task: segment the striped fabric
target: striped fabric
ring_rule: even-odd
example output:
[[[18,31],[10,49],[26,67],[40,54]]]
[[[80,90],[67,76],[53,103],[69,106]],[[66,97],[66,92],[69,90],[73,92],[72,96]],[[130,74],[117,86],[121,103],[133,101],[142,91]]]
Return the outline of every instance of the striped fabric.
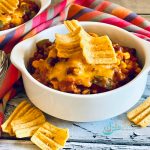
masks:
[[[126,30],[145,40],[150,41],[150,22],[149,22],[140,16],[130,10],[123,7],[119,5],[103,0],[64,0],[54,6],[50,5],[45,11],[17,29],[6,35],[0,36],[0,48],[4,50],[6,53],[10,53],[15,44],[22,40],[26,39],[33,36],[38,33],[47,28],[63,22],[63,20],[68,19],[76,19],[80,21],[92,21],[101,22],[117,26]],[[8,70],[2,85],[0,85],[0,125],[3,121],[4,116],[3,114],[7,101],[16,95],[20,88],[21,87],[19,82],[17,82],[20,77],[20,72],[11,64]]]

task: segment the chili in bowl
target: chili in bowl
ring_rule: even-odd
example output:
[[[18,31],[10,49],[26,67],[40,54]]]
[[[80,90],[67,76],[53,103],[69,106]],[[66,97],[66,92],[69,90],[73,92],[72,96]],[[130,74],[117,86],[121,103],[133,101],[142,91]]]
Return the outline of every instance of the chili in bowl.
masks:
[[[64,34],[68,33],[68,31],[64,25],[58,25],[45,30],[35,36],[31,38],[21,42],[14,47],[11,54],[11,60],[14,65],[21,71],[25,89],[27,95],[32,102],[34,104],[39,108],[48,114],[55,117],[66,120],[72,121],[85,122],[102,120],[110,118],[118,115],[126,111],[132,107],[140,98],[145,88],[147,77],[148,72],[150,69],[150,44],[147,42],[124,30],[114,26],[102,23],[92,22],[82,22],[80,23],[86,32],[91,33],[95,33],[100,36],[107,35],[114,44],[113,45],[117,62],[113,64],[122,72],[117,74],[115,68],[114,71],[118,76],[116,74],[114,81],[120,79],[119,82],[112,86],[111,84],[97,84],[97,76],[94,77],[95,81],[91,80],[93,84],[100,87],[100,90],[96,88],[96,92],[91,90],[89,85],[90,93],[89,91],[86,93],[85,89],[79,86],[80,91],[76,93],[65,88],[62,90],[59,86],[58,90],[55,86],[54,79],[50,80],[46,80],[45,66],[46,64],[53,68],[58,62],[62,62],[67,63],[70,58],[66,60],[60,59],[56,57],[56,59],[49,59],[51,55],[50,54],[51,49],[55,40],[55,33]],[[39,64],[40,59],[46,63],[41,66],[41,70],[43,67],[43,72],[37,72]],[[67,68],[66,72],[68,76],[69,75],[77,71]],[[103,78],[98,76],[98,80],[103,81]],[[30,72],[28,69],[29,59],[30,61]],[[81,56],[76,58],[80,59],[83,56],[79,55]],[[59,69],[55,72],[62,72]],[[49,40],[41,41],[44,39],[48,39]],[[124,78],[126,80],[121,80]],[[61,68],[62,70],[65,68]],[[56,83],[58,82],[56,79]]]
[[[55,48],[55,44],[50,42],[47,38],[44,40],[40,41],[36,44],[37,50],[32,58],[30,58],[28,69],[32,76],[37,80],[43,84],[51,88],[65,92],[77,94],[93,94],[100,93],[112,90],[122,86],[130,81],[134,78],[141,72],[141,68],[136,55],[136,49],[132,48],[125,47],[118,44],[113,44],[117,58],[117,63],[111,65],[113,66],[107,65],[89,65],[85,62],[84,58],[81,53],[79,53],[70,58],[61,58],[57,56],[57,52]],[[85,72],[81,73],[81,69],[84,67],[84,71]],[[76,65],[73,61],[77,61]],[[81,63],[80,66],[78,66],[78,63]],[[91,75],[90,70],[92,73],[92,78]],[[84,66],[86,65],[86,69]]]

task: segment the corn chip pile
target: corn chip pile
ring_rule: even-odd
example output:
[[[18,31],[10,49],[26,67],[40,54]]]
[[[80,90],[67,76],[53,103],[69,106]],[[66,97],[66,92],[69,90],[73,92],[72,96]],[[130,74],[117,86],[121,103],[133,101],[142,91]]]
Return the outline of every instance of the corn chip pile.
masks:
[[[20,138],[31,137],[31,141],[35,144],[40,148],[44,150],[46,149],[49,150],[57,150],[64,147],[67,140],[69,136],[69,131],[70,130],[66,129],[59,128],[47,122],[46,123],[46,119],[43,113],[37,108],[28,103],[25,99],[24,101],[20,103],[9,117],[2,125],[2,131],[9,134],[11,136],[15,136],[18,138]]]
[[[137,125],[142,126],[140,127],[145,127],[149,125],[150,123],[150,97],[148,98],[140,105],[131,111],[127,113],[127,115],[128,119]]]
[[[57,56],[63,58],[68,58],[75,54],[79,52],[82,52],[83,55],[87,62],[87,63],[92,64],[112,64],[117,62],[117,57],[116,59],[115,51],[112,45],[112,43],[108,36],[107,35],[101,36],[92,36],[85,31],[79,24],[77,20],[72,20],[70,21],[65,21],[64,23],[70,33],[66,34],[57,34],[55,35],[56,39],[55,43],[56,41]]]

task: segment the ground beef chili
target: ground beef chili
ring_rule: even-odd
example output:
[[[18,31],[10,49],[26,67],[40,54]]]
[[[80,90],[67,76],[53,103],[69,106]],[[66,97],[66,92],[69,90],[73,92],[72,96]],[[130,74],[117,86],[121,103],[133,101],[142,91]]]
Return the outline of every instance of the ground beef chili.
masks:
[[[124,85],[130,81],[138,75],[141,70],[141,68],[138,62],[138,59],[136,55],[136,51],[135,49],[121,46],[118,44],[113,44],[117,58],[117,63],[113,66],[114,74],[112,79],[102,76],[95,76],[90,83],[85,86],[84,86],[80,80],[76,80],[73,78],[71,78],[71,76],[75,76],[80,74],[80,68],[78,67],[69,67],[66,71],[66,77],[68,74],[68,77],[62,80],[60,80],[56,78],[48,79],[47,76],[49,69],[49,65],[51,69],[52,69],[57,66],[58,62],[66,62],[69,60],[60,58],[57,57],[55,48],[55,44],[46,39],[41,41],[37,43],[37,50],[34,54],[34,56],[30,58],[28,68],[30,73],[35,79],[49,87],[58,90],[65,92],[77,94],[93,94],[100,93],[112,90]],[[42,63],[42,69],[38,69],[39,62]],[[59,74],[60,70],[59,68],[58,72]],[[88,79],[87,77],[87,81],[88,83]]]

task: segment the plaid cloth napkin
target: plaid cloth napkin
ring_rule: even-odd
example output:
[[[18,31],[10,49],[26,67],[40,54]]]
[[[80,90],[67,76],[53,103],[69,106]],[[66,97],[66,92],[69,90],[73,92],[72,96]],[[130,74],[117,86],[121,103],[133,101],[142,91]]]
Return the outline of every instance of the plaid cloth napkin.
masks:
[[[76,19],[80,21],[94,21],[101,22],[114,25],[124,29],[128,31],[145,40],[150,41],[150,22],[139,16],[135,13],[119,5],[103,0],[68,0],[64,0],[54,6],[51,5],[43,12],[30,21],[20,27],[16,30],[6,35],[0,36],[0,49],[3,49],[6,53],[10,53],[14,45],[20,41],[33,36],[43,30],[54,25],[61,23],[66,19]],[[0,86],[0,125],[2,124],[4,116],[4,112],[7,101],[13,97],[21,90],[20,87],[19,82],[17,82],[20,77],[20,72],[11,64],[6,74],[5,78],[3,82]]]

